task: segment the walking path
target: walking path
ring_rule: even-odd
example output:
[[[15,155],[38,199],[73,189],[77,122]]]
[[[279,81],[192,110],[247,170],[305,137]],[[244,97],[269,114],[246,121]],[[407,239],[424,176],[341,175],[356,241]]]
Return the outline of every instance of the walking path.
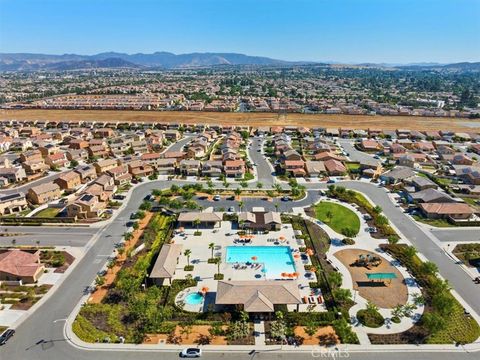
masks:
[[[263,320],[255,320],[254,324],[255,344],[257,346],[264,346],[266,338],[265,337],[265,324]]]

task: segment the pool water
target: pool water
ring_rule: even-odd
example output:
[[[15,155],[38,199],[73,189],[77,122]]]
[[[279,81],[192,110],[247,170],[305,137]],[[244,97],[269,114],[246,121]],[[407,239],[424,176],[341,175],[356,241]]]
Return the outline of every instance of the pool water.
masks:
[[[203,301],[203,297],[201,294],[197,293],[192,293],[188,295],[187,295],[184,300],[186,304],[191,305],[198,305],[202,303]]]
[[[296,272],[295,264],[294,263],[291,252],[291,248],[287,246],[227,246],[226,251],[226,263],[259,263],[263,265],[263,268],[258,272],[262,272],[269,279],[282,279],[281,273],[292,273]],[[256,256],[255,260],[251,259]]]

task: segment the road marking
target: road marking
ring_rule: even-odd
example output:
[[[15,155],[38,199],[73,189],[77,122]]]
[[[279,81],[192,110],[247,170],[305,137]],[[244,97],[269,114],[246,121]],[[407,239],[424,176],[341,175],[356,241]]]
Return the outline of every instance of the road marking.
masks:
[[[64,319],[57,319],[52,322],[55,323],[63,321],[67,321],[67,318],[62,318]]]

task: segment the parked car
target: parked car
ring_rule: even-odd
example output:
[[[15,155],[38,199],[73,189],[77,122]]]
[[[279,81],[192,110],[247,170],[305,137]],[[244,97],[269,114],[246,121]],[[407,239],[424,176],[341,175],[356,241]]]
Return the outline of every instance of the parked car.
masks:
[[[281,200],[287,202],[285,201],[290,201],[291,199],[291,198],[287,196],[283,196],[281,199]]]
[[[121,195],[117,194],[113,196],[113,199],[116,200],[123,200],[125,199],[125,195]]]
[[[228,212],[235,212],[235,208],[232,206],[228,208]]]
[[[15,330],[11,329],[6,329],[0,336],[0,345],[4,345],[15,333]]]
[[[202,350],[197,348],[187,348],[181,351],[183,352],[180,353],[180,357],[185,358],[198,358],[202,356]]]
[[[226,200],[232,201],[235,200],[235,196],[229,196],[225,198],[227,199]]]
[[[220,195],[215,195],[213,198],[214,201],[220,201],[221,199]]]

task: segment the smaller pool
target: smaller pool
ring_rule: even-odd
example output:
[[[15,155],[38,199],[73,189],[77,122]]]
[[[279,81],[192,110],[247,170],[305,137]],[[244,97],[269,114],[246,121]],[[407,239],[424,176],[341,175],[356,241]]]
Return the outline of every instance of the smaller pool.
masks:
[[[203,297],[202,295],[196,292],[197,293],[192,293],[186,296],[184,300],[186,304],[191,305],[198,305],[202,303],[204,298]]]

